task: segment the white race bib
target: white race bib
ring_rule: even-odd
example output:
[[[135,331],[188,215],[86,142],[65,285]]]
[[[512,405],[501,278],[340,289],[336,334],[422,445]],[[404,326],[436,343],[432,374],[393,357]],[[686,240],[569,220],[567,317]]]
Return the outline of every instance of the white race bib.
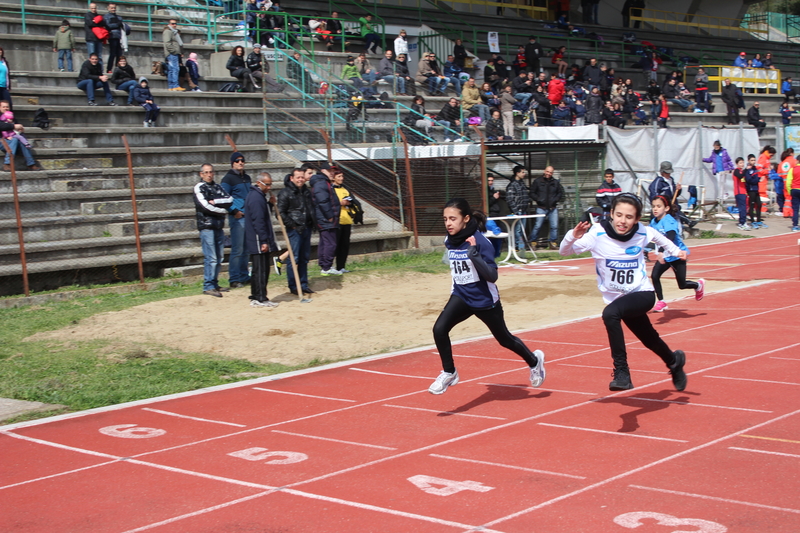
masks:
[[[640,267],[638,257],[631,259],[605,259],[604,267],[600,272],[604,286],[613,291],[626,294],[637,288],[641,282],[640,275]]]
[[[464,285],[477,282],[479,281],[479,276],[471,260],[468,256],[467,250],[448,250],[448,257],[452,278],[454,283],[460,285]]]

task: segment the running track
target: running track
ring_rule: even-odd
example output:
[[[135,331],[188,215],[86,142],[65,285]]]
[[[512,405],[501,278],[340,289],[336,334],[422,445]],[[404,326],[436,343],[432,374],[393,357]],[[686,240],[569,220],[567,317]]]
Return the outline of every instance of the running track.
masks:
[[[425,391],[440,367],[437,354],[430,348],[336,364],[328,367],[0,428],[0,532],[349,532],[439,532],[462,531],[623,533],[635,528],[638,533],[800,532],[800,316],[797,235],[786,235],[694,248],[689,276],[708,278],[710,292],[701,303],[688,298],[671,303],[668,312],[651,317],[670,346],[687,351],[688,388],[677,393],[659,359],[629,338],[635,390],[608,393],[611,363],[601,321],[596,317],[518,334],[531,346],[546,351],[548,376],[542,389],[529,388],[524,364],[487,338],[455,345],[462,382],[439,397]],[[756,286],[714,294],[714,280],[764,280]],[[566,276],[593,271],[588,260],[570,261]]]

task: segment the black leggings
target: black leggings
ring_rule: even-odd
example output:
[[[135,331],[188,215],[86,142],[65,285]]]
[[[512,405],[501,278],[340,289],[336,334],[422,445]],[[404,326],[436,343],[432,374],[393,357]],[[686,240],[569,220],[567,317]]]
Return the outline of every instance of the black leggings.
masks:
[[[678,286],[680,290],[689,289],[695,289],[699,288],[699,283],[692,281],[686,281],[687,262],[684,260],[679,259],[674,261],[663,264],[656,262],[653,268],[652,275],[652,280],[658,300],[663,300],[663,292],[660,280],[661,276],[671,268],[675,271],[675,275]]]
[[[761,222],[761,215],[762,203],[759,190],[751,191],[753,190],[747,192],[749,200],[749,216],[751,224],[754,222]]]
[[[499,300],[493,308],[486,310],[476,310],[469,308],[462,299],[455,295],[451,295],[450,299],[439,316],[433,328],[434,339],[442,361],[443,370],[452,374],[455,370],[449,333],[453,327],[474,315],[482,321],[489,329],[501,346],[514,352],[524,359],[528,366],[533,367],[538,363],[537,359],[522,341],[510,333],[504,321],[502,306]]]
[[[615,369],[628,371],[627,354],[622,323],[623,322],[646,347],[658,355],[668,367],[676,363],[673,353],[651,324],[647,313],[653,306],[655,302],[655,294],[652,290],[644,292],[634,292],[621,296],[605,307],[602,316],[607,332]]]

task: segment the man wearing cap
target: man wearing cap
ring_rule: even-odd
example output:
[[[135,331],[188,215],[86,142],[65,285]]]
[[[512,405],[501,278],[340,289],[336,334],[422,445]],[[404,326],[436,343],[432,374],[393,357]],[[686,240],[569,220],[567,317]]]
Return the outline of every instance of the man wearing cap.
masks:
[[[253,51],[246,57],[246,66],[250,70],[253,77],[262,80],[266,92],[282,92],[284,89],[283,85],[279,84],[276,80],[269,75],[270,67],[268,61],[262,61],[262,45],[256,42],[253,46]]]
[[[251,281],[248,272],[248,257],[245,253],[244,247],[245,235],[245,201],[251,186],[251,177],[245,173],[245,160],[243,154],[237,151],[231,155],[231,169],[223,178],[220,184],[224,191],[233,198],[233,202],[228,208],[228,220],[230,229],[231,251],[229,258],[229,282],[231,288],[242,288]]]
[[[324,276],[331,275],[339,275],[342,273],[332,267],[335,258],[337,229],[339,224],[340,204],[338,197],[333,189],[332,178],[341,169],[325,161],[321,166],[321,171],[310,179],[312,201],[314,205],[317,225],[319,231],[318,262]]]
[[[673,169],[671,162],[667,161],[663,161],[660,165],[660,175],[653,180],[649,187],[649,197],[651,201],[657,196],[663,196],[671,200],[675,196],[676,188],[679,192],[682,186],[679,184],[676,185],[672,177]]]
[[[737,57],[734,62],[734,66],[737,67],[743,68],[747,68],[747,63],[746,52],[740,52],[740,53]]]
[[[271,195],[272,181],[271,175],[267,172],[262,172],[257,182],[250,187],[245,202],[245,242],[252,264],[251,293],[249,297],[251,307],[262,307],[271,308],[278,307],[277,303],[269,301],[267,297],[267,285],[269,277],[270,267],[269,261],[270,253],[278,251],[271,219],[272,215],[270,205],[275,203],[275,197]]]

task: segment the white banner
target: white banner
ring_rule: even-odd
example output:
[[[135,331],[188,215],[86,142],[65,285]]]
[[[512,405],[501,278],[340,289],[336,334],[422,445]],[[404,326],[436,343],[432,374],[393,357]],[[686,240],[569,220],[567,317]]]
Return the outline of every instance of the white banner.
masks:
[[[489,46],[490,53],[500,53],[499,38],[498,32],[488,32],[488,36],[487,39]]]
[[[779,71],[775,69],[752,68],[730,67],[721,68],[721,77],[741,78],[746,81],[731,81],[740,88],[763,88],[778,89],[777,81],[779,76]]]
[[[599,141],[599,132],[598,125],[594,124],[592,125],[565,127],[555,127],[551,126],[545,127],[528,127],[527,140],[545,141],[583,140]]]

